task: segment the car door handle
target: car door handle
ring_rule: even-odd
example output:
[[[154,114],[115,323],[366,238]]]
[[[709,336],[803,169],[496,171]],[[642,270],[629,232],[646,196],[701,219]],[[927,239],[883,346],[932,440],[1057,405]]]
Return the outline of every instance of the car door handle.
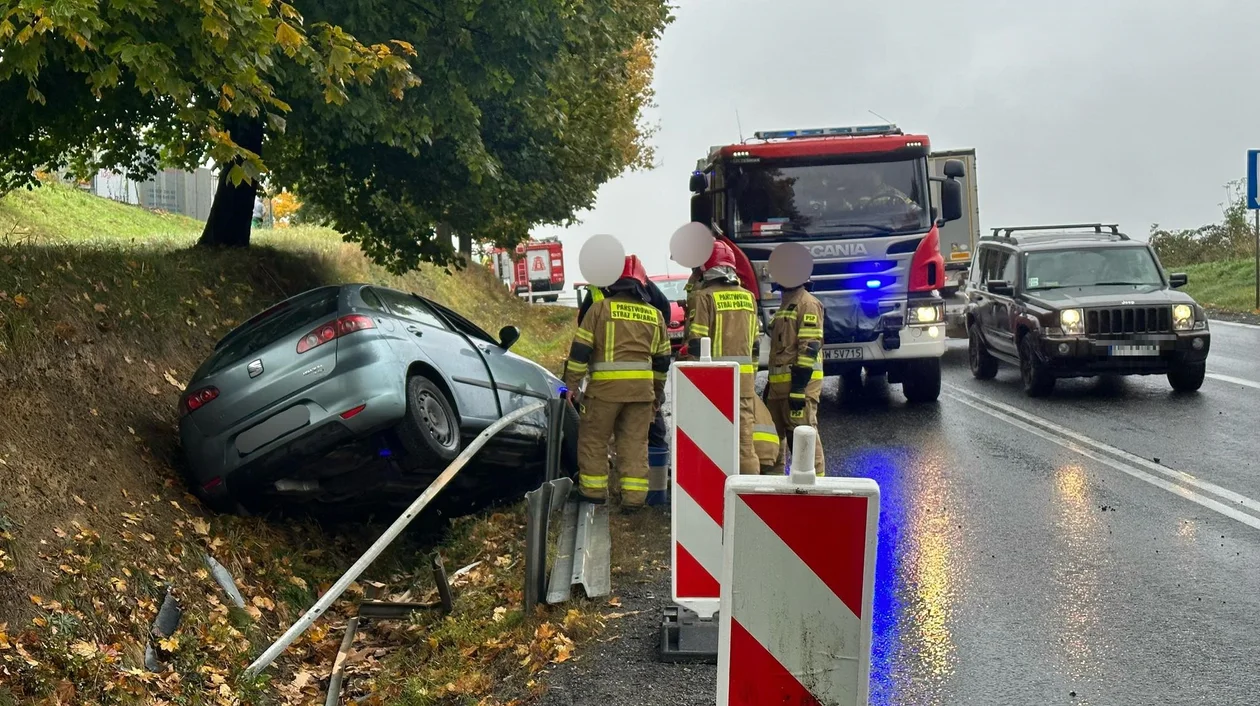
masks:
[[[420,327],[416,326],[407,326],[406,330],[413,334],[417,337],[422,337],[424,333]]]

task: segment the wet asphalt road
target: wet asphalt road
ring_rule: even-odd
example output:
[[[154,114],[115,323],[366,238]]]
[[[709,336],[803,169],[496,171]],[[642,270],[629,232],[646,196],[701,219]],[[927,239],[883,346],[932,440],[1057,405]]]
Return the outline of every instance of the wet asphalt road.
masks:
[[[1053,397],[1038,401],[1024,397],[1016,371],[1004,368],[995,381],[976,381],[968,373],[965,342],[952,343],[946,358],[945,390],[937,406],[907,407],[898,388],[875,380],[860,391],[826,390],[820,423],[831,475],[873,476],[881,485],[882,503],[877,579],[871,704],[1252,704],[1260,701],[1260,351],[1260,329],[1214,325],[1208,378],[1199,394],[1175,395],[1163,376],[1061,382]]]
[[[1003,367],[996,380],[979,382],[968,373],[965,341],[952,342],[945,360],[945,390],[936,405],[908,406],[897,387],[876,378],[854,392],[829,379],[823,400],[820,427],[830,474],[873,477],[881,486],[882,506],[876,578],[871,705],[1028,705],[1260,704],[1260,339],[1260,329],[1214,324],[1208,379],[1199,394],[1174,394],[1163,376],[1060,382],[1051,399],[1031,400],[1022,394],[1017,371]],[[632,615],[619,625],[613,638],[554,674],[546,705],[597,704],[683,706],[713,703],[714,667],[661,665],[654,657],[655,629],[669,593],[667,570],[616,587]]]

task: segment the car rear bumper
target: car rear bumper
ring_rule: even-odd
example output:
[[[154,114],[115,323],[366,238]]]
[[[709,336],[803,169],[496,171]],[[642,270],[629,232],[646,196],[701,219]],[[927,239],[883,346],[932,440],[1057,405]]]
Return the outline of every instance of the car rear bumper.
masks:
[[[348,370],[339,369],[338,374],[270,407],[222,434],[207,437],[193,423],[181,423],[180,430],[190,483],[209,497],[225,497],[233,488],[254,480],[249,477],[286,459],[321,453],[353,439],[359,439],[394,425],[404,416],[406,407],[405,392],[399,381],[385,379],[379,366],[367,366]],[[306,412],[307,423],[283,423],[287,415],[295,415],[300,421],[302,409]],[[341,416],[353,412],[349,418]]]
[[[1062,377],[1108,374],[1164,374],[1178,365],[1204,363],[1210,350],[1210,333],[1206,331],[1191,332],[1127,339],[1093,339],[1085,337],[1044,337],[1040,344],[1040,351],[1051,372]],[[1134,354],[1134,347],[1144,348],[1140,354]]]
[[[940,324],[925,326],[911,326],[898,331],[896,335],[884,332],[874,342],[824,345],[823,352],[824,375],[838,375],[862,366],[872,364],[879,366],[908,360],[938,358],[944,355],[946,348],[945,326]]]

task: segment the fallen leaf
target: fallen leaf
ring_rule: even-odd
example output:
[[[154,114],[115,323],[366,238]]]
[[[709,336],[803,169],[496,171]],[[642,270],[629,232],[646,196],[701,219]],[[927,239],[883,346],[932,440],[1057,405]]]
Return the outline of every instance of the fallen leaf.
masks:
[[[174,371],[169,370],[163,373],[164,379],[173,386],[182,391],[185,389],[185,386],[178,381],[174,376]]]
[[[53,530],[56,535],[60,538],[65,538],[69,536],[65,531],[58,527],[54,527]]]
[[[199,518],[195,518],[191,520],[191,526],[198,535],[208,536],[210,528],[209,524],[206,520]]]
[[[258,607],[270,611],[274,610],[275,606],[274,602],[270,599],[263,596],[255,596],[252,600],[253,604]]]
[[[84,641],[77,641],[71,645],[71,652],[76,655],[88,659],[94,657],[98,652],[97,648],[94,644]]]
[[[493,620],[496,622],[500,622],[504,620],[506,616],[507,609],[503,606],[499,606],[494,609],[493,614]]]
[[[127,587],[126,581],[117,577],[115,577],[110,579],[110,585],[116,592],[121,593],[125,591]]]
[[[305,580],[297,576],[291,576],[288,578],[289,584],[290,583],[305,590],[308,589],[308,585]]]
[[[86,506],[87,502],[77,495],[71,495],[75,502],[82,506]]]
[[[99,313],[105,313],[107,309],[106,305],[101,303],[95,303],[94,306],[94,310]]]
[[[615,607],[621,607],[622,603],[619,597],[613,597],[608,601],[608,605]]]
[[[161,649],[167,652],[173,652],[178,649],[179,642],[177,637],[171,635],[171,637],[160,639],[158,643]]]
[[[311,683],[314,677],[310,672],[302,670],[295,675],[292,683],[291,684],[292,687],[299,690],[304,689],[307,685]]]
[[[253,605],[246,605],[244,609],[249,616],[255,620],[261,620],[262,616],[261,610]]]
[[[29,304],[29,299],[25,296],[19,293],[13,296],[13,301],[15,305],[19,308],[24,308]]]

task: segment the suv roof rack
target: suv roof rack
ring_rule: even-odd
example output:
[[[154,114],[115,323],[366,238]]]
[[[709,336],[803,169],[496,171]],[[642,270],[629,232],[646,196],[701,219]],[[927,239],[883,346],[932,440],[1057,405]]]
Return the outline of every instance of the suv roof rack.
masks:
[[[1112,236],[1119,240],[1129,240],[1128,236],[1120,232],[1118,224],[1088,223],[1090,224],[1072,224],[1029,226],[1003,227],[992,228],[992,236],[1010,238],[1014,232],[1044,231],[1072,231],[1091,230],[1095,233],[1102,234],[1106,228]]]

